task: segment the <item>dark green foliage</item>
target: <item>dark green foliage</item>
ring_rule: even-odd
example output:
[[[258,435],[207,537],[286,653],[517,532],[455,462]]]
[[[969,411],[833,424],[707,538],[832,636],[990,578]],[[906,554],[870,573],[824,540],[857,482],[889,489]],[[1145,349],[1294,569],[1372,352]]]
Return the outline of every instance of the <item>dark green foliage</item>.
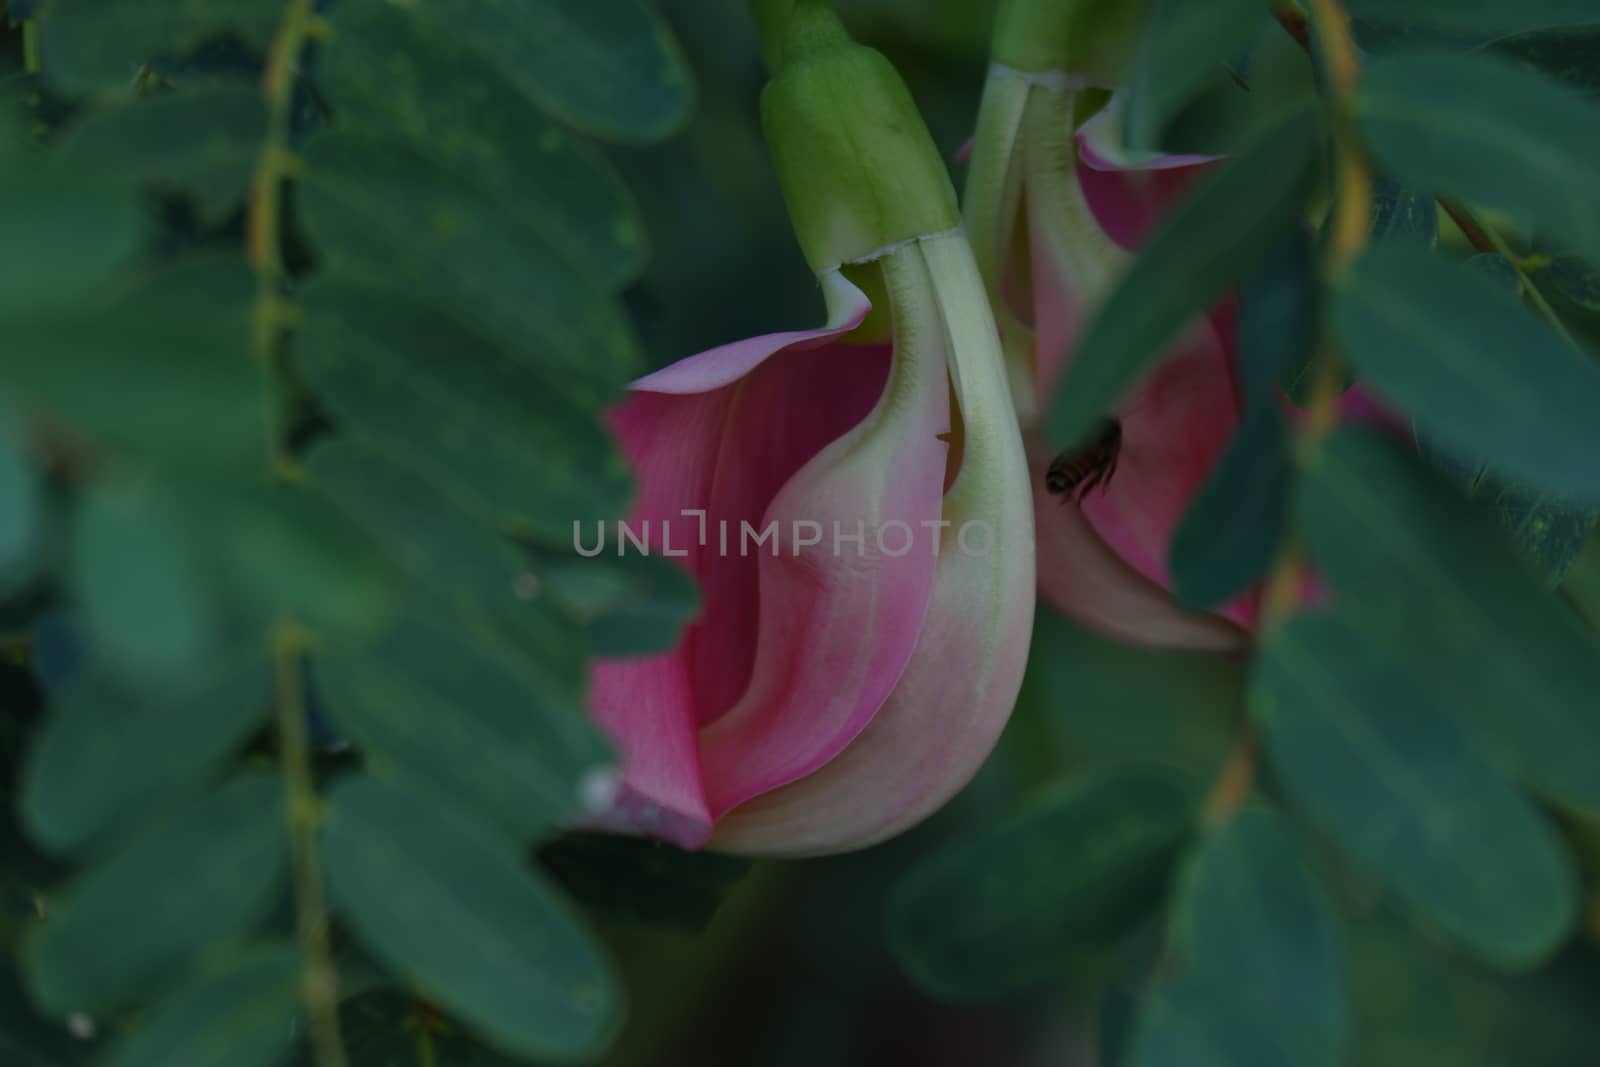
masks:
[[[890,920],[895,949],[913,981],[943,998],[968,999],[1012,991],[1057,975],[1075,956],[1107,950],[1155,909],[1163,894],[1179,850],[1194,822],[1196,797],[1179,776],[1153,766],[1129,766],[1086,773],[1064,787],[1039,796],[1004,824],[958,839],[922,861],[900,884],[892,903]]]
[[[307,850],[328,870],[339,918],[373,943],[395,982],[422,981],[460,1022],[520,1054],[592,1055],[602,1050],[622,1010],[611,967],[574,912],[525,866],[531,840],[583,816],[614,773],[615,758],[585,719],[586,662],[593,653],[635,654],[672,645],[696,602],[688,576],[650,561],[585,561],[572,552],[572,524],[622,518],[633,487],[601,418],[639,368],[621,289],[643,270],[648,244],[639,212],[608,158],[582,135],[640,145],[684,124],[695,95],[683,60],[656,13],[643,2],[300,3],[283,0],[56,1],[41,8],[11,0],[39,72],[5,85],[0,124],[0,591],[68,601],[52,626],[18,627],[52,704],[29,743],[17,794],[30,836],[80,865],[65,891],[43,894],[22,969],[32,1000],[54,1020],[85,1011],[110,1030],[115,1067],[279,1064],[299,1054],[305,1030],[301,953],[258,939],[305,907],[305,870],[287,892],[291,847]],[[335,796],[322,840],[313,831],[321,764],[360,768]],[[416,891],[431,922],[454,915],[481,936],[422,939],[401,885]],[[314,767],[297,747],[302,720],[315,737]],[[276,58],[289,74],[279,93],[263,68]]]
[[[1571,933],[1578,909],[1575,871],[1552,825],[1503,775],[1442,701],[1333,616],[1307,615],[1290,622],[1264,645],[1252,698],[1273,765],[1287,793],[1373,880],[1390,888],[1426,921],[1503,967],[1525,968],[1542,961]]]
[[[1261,406],[1243,423],[1205,486],[1195,498],[1173,538],[1170,564],[1178,600],[1191,607],[1208,608],[1223,604],[1258,581],[1270,569],[1287,528],[1291,467],[1288,430],[1276,406]]]
[[[1336,1067],[1343,1062],[1350,1032],[1342,957],[1331,900],[1315,878],[1289,828],[1267,810],[1248,810],[1217,831],[1195,851],[1177,887],[1171,937],[1176,974],[1152,992],[1127,1062],[1134,1067],[1161,1067],[1179,1062],[1204,1067],[1270,1067],[1284,1062],[1284,1050],[1293,1049],[1293,1063],[1307,1067]]]
[[[514,857],[511,838],[500,838],[448,807],[397,787],[370,780],[353,780],[330,793],[331,815],[323,835],[334,907],[378,957],[413,980],[433,999],[472,1023],[496,1044],[521,1055],[572,1058],[598,1051],[619,1021],[621,992],[602,953],[556,894]]]

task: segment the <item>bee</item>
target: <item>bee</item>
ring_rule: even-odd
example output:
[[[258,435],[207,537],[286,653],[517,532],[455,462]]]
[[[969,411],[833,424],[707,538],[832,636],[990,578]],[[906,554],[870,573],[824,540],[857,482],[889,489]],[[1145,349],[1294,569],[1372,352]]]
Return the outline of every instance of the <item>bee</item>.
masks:
[[[1092,489],[1107,486],[1115,472],[1122,443],[1122,424],[1117,418],[1105,418],[1094,436],[1087,444],[1063,450],[1051,463],[1046,473],[1045,482],[1048,493],[1063,496],[1063,500],[1081,500]]]

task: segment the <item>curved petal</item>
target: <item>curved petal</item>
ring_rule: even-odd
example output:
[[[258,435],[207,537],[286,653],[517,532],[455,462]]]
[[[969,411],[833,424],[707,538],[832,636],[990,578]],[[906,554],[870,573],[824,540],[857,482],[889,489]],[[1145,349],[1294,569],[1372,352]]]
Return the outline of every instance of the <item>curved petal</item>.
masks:
[[[816,771],[854,739],[886,700],[915,648],[933,586],[939,513],[946,462],[949,408],[943,337],[926,280],[907,275],[906,264],[915,262],[904,248],[882,261],[890,288],[896,295],[895,356],[887,387],[871,415],[817,455],[782,488],[763,518],[777,530],[772,549],[758,548],[759,608],[751,682],[734,706],[701,731],[701,757],[710,811],[717,818],[746,800]],[[858,545],[834,535],[863,538]]]
[[[802,433],[772,412],[750,411],[740,403],[744,384],[733,371],[759,375],[764,368],[792,359],[827,368],[842,358],[814,348],[861,323],[870,307],[864,295],[841,277],[824,278],[833,314],[825,329],[768,335],[701,353],[641,380],[607,419],[640,486],[626,527],[653,552],[672,557],[697,579],[711,605],[739,599],[737,575],[727,576],[708,550],[715,541],[702,537],[702,519],[686,512],[705,511],[717,492],[733,417],[796,430],[786,439],[791,473],[846,428],[817,418],[803,424],[814,432]],[[646,659],[598,661],[592,668],[590,714],[620,749],[623,779],[610,809],[599,814],[591,825],[649,833],[692,848],[704,842],[711,825],[699,762],[697,696],[694,680],[694,635],[704,622],[692,626],[676,650]],[[781,479],[743,517],[758,518]],[[855,419],[871,405],[871,398],[857,407]],[[879,390],[885,371],[876,371]]]
[[[600,660],[591,669],[590,714],[620,750],[624,778],[613,810],[598,817],[599,826],[656,833],[668,825],[678,832],[670,839],[693,848],[709,835],[711,819],[705,803],[695,740],[696,728],[686,655],[680,648],[645,660]],[[667,544],[688,554],[678,560],[691,574],[701,574],[701,551],[688,520],[680,517],[682,508],[695,506],[707,496],[731,392],[723,391],[680,397],[643,393],[631,395],[608,420],[639,483],[639,493],[627,526],[644,530],[652,549]],[[619,528],[617,551],[623,550]]]
[[[1076,134],[1082,160],[1088,167],[1101,171],[1164,170],[1190,167],[1214,161],[1220,157],[1194,154],[1169,154],[1131,149],[1126,146],[1122,133],[1127,92],[1118,89],[1102,108],[1079,128]]]
[[[1172,539],[1188,507],[1222,456],[1239,422],[1239,403],[1227,354],[1209,320],[1203,320],[1189,333],[1180,352],[1168,358],[1142,383],[1121,410],[1123,441],[1114,474],[1101,490],[1091,491],[1082,501],[1082,510],[1104,541],[1130,565],[1161,588],[1173,588],[1168,559]],[[1221,612],[1239,625],[1254,626],[1257,598],[1251,593]]]
[[[780,490],[809,460],[866,418],[884,392],[891,364],[889,347],[834,344],[819,348],[789,351],[767,361],[732,391],[709,492],[705,499],[707,540],[715,547],[715,563],[701,572],[702,614],[686,636],[697,722],[703,726],[716,721],[734,705],[748,686],[760,634],[758,585],[762,551],[759,545],[745,551],[744,522],[759,534],[764,516]]]
[[[941,539],[935,589],[917,646],[891,697],[858,737],[834,759],[814,773],[738,807],[719,822],[711,847],[745,854],[813,855],[866,847],[901,832],[933,812],[968,782],[996,743],[1015,702],[1027,657],[1035,597],[1031,499],[1026,460],[1009,404],[1001,354],[975,262],[963,240],[946,238],[923,243],[933,277],[940,290],[952,337],[953,373],[961,406],[965,445],[960,469],[944,499],[942,516],[951,530]]]
[[[1123,249],[1136,249],[1147,239],[1158,221],[1166,216],[1188,193],[1195,181],[1203,175],[1204,167],[1190,166],[1151,170],[1108,170],[1085,167],[1078,169],[1078,179],[1095,219],[1113,241]]]
[[[828,324],[818,329],[768,334],[731,343],[693,355],[636,380],[630,387],[634,391],[674,394],[703,393],[733,384],[747,375],[772,355],[789,349],[812,347],[826,342],[859,327],[872,308],[869,299],[839,271],[829,271],[819,277],[829,312]]]
[[[1038,546],[1038,585],[1047,602],[1065,615],[1121,640],[1153,647],[1222,653],[1243,649],[1249,641],[1247,632],[1216,615],[1186,611],[1177,605],[1166,590],[1130,566],[1105,541],[1077,506],[1045,491],[1044,477],[1052,457],[1047,448],[1030,446],[1030,456]]]

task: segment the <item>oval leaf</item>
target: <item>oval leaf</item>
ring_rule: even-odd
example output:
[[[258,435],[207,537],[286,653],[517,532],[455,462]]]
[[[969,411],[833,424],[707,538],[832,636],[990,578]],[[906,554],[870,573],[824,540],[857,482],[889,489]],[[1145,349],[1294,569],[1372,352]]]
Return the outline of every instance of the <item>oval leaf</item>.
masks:
[[[1433,695],[1341,621],[1329,616],[1299,616],[1267,639],[1251,698],[1277,777],[1295,804],[1305,810],[1372,879],[1392,889],[1417,913],[1502,967],[1525,968],[1544,959],[1570,932],[1578,916],[1577,875],[1553,827],[1501,774]]]
[[[1479,456],[1522,483],[1580,499],[1600,502],[1600,419],[1600,363],[1590,360],[1525,311],[1506,286],[1419,249],[1389,246],[1373,248],[1352,267],[1335,297],[1332,323],[1343,350],[1366,382],[1413,418],[1421,434],[1460,454]]]
[[[611,0],[599,5],[586,0],[523,0],[515,4],[486,4],[473,0],[436,0],[423,10],[435,33],[452,35],[469,44],[551,114],[580,130],[605,139],[638,144],[660,139],[674,131],[687,117],[694,97],[688,69],[660,16],[640,0]]]
[[[287,856],[281,786],[273,773],[254,773],[237,777],[196,806],[138,836],[49,904],[46,918],[33,928],[24,946],[24,967],[34,998],[51,1014],[99,1013],[172,982],[188,962],[262,920],[283,890]]]
[[[1445,52],[1406,52],[1384,56],[1370,65],[1356,100],[1365,141],[1382,164],[1403,181],[1508,212],[1600,259],[1600,108],[1579,93],[1520,64],[1488,55]]]
[[[305,318],[296,342],[296,362],[331,411],[429,477],[482,500],[485,512],[550,539],[570,539],[573,524],[612,519],[626,513],[632,486],[619,452],[595,416],[562,398],[553,369],[528,353],[488,337],[463,317],[385,287],[327,281],[309,288],[304,297]]]
[[[342,126],[391,130],[475,176],[482,189],[499,197],[505,210],[519,214],[579,269],[614,286],[630,281],[643,265],[646,238],[631,196],[611,165],[594,147],[546,117],[497,66],[485,63],[469,44],[451,33],[441,33],[424,15],[427,9],[390,4],[350,3],[337,5],[329,14],[341,42],[319,59],[319,85],[336,107]]]
[[[1133,767],[1091,772],[1042,797],[998,827],[955,840],[925,859],[897,886],[890,905],[891,943],[905,970],[919,986],[941,999],[964,1000],[999,995],[1065,972],[1075,957],[1111,947],[1157,906],[1195,815],[1196,794],[1168,772]]]
[[[1172,540],[1170,566],[1178,601],[1193,608],[1210,608],[1224,603],[1246,590],[1269,571],[1286,531],[1291,481],[1288,429],[1275,406],[1262,406],[1247,418],[1189,508]]]
[[[1334,590],[1341,612],[1371,640],[1382,641],[1437,698],[1458,710],[1496,752],[1504,754],[1530,783],[1556,801],[1600,814],[1600,719],[1591,714],[1594,693],[1600,692],[1600,644],[1515,555],[1494,523],[1391,441],[1362,431],[1347,430],[1334,434],[1299,486],[1294,512],[1314,560]]]
[[[1242,811],[1201,846],[1178,884],[1172,949],[1181,977],[1157,992],[1137,1031],[1132,1059],[1133,1067],[1278,1067],[1286,1063],[1280,1049],[1295,1048],[1294,1067],[1339,1067],[1351,1035],[1341,953],[1336,936],[1331,903],[1307,867],[1302,851],[1283,825],[1264,809]]]
[[[230,1067],[273,1067],[287,1061],[303,1024],[299,1011],[301,967],[300,955],[288,946],[258,949],[207,975],[166,1002],[131,1036],[110,1053],[103,1067],[212,1067],[225,1063]]]
[[[519,860],[517,846],[415,793],[365,778],[342,782],[328,797],[330,813],[322,832],[329,889],[334,906],[370,949],[396,971],[411,976],[421,991],[509,1052],[533,1058],[590,1056],[601,1050],[617,1022],[622,992],[602,951],[567,905]]]
[[[81,678],[57,699],[47,723],[34,737],[22,775],[19,804],[30,833],[41,845],[55,851],[75,850],[118,826],[147,814],[152,803],[196,788],[212,774],[219,762],[238,749],[265,717],[271,695],[271,674],[263,653],[254,650],[241,656],[223,657],[175,690],[136,693],[103,677]]]

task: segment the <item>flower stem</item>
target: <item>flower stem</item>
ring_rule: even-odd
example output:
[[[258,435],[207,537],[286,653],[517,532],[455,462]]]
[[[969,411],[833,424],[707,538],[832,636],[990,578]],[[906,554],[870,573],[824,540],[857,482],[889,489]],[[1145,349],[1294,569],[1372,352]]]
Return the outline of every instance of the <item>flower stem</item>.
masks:
[[[281,771],[285,783],[287,827],[298,928],[304,970],[302,991],[317,1067],[346,1067],[348,1061],[340,1034],[336,969],[333,962],[316,838],[319,810],[306,727],[301,660],[309,635],[290,620],[281,622],[271,638],[275,677],[275,719]],[[281,201],[283,180],[300,172],[300,160],[289,150],[296,63],[306,44],[326,28],[314,13],[315,0],[290,0],[272,45],[261,85],[268,116],[266,139],[252,180],[248,210],[247,251],[258,281],[252,335],[253,353],[270,383],[269,451],[276,470],[288,470],[288,426],[292,416],[292,399],[278,360],[280,330],[291,317],[280,292],[286,275],[282,245]]]

